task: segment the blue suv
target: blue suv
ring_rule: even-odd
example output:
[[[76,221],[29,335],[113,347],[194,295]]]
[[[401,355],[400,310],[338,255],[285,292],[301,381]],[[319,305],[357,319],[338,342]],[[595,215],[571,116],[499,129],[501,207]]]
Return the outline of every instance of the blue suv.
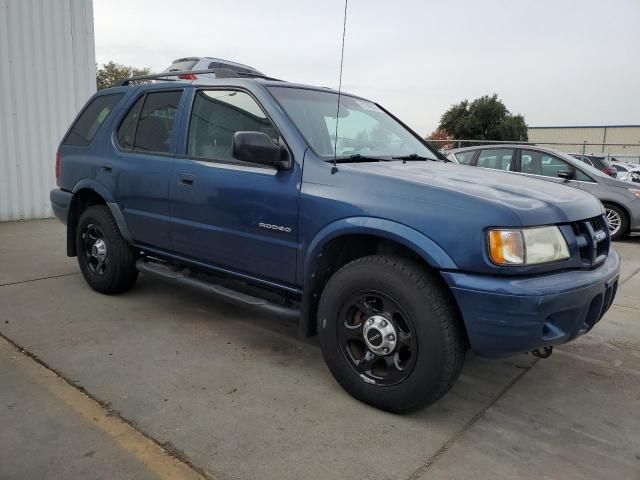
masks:
[[[471,169],[449,162],[381,105],[356,96],[244,73],[217,72],[215,80],[178,80],[179,71],[147,77],[147,83],[124,84],[97,92],[78,115],[59,146],[56,167],[59,188],[50,192],[54,214],[67,225],[67,253],[77,258],[86,282],[97,292],[112,294],[130,290],[140,272],[263,312],[299,319],[301,337],[319,334],[323,355],[335,379],[356,398],[387,411],[406,412],[433,403],[451,388],[461,370],[467,348],[491,358],[526,352],[546,356],[554,345],[565,343],[589,331],[603,316],[615,298],[620,260],[611,245],[602,205],[593,195],[557,184],[485,169]]]

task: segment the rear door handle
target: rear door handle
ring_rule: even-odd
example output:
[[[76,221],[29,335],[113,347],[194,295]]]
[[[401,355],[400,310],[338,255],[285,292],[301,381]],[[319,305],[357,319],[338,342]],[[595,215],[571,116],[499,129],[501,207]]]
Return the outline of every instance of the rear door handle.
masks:
[[[195,176],[191,174],[181,174],[178,182],[180,185],[191,186],[193,185]]]
[[[104,163],[101,168],[107,172],[111,172],[113,168],[111,163]]]

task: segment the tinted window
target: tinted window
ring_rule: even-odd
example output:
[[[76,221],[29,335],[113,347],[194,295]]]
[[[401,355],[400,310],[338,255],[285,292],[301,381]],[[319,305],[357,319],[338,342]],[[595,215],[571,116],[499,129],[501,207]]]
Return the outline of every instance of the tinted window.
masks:
[[[557,178],[560,171],[571,171],[572,167],[566,162],[554,156],[541,152],[529,150],[522,150],[521,161],[521,172]]]
[[[101,95],[92,100],[79,116],[66,137],[63,143],[67,145],[87,146],[92,141],[100,127],[124,94],[119,92],[118,94]]]
[[[477,151],[470,151],[461,152],[454,154],[457,161],[461,164],[469,165],[471,162],[476,152]]]
[[[510,149],[483,149],[480,154],[477,161],[477,166],[480,167],[504,170],[510,170],[514,152]]]
[[[169,152],[170,145],[174,123],[182,91],[172,91],[166,92],[155,92],[147,94],[137,124],[133,149],[137,151],[165,153]]]
[[[622,172],[627,172],[628,170],[624,167],[618,164],[613,164],[613,166],[617,171]]]
[[[188,155],[213,160],[233,160],[232,151],[232,143],[233,135],[238,131],[258,131],[266,134],[276,143],[280,137],[277,131],[255,100],[249,94],[239,91],[221,90],[197,91],[192,111],[188,136]]]
[[[117,134],[118,141],[121,147],[125,149],[133,149],[133,141],[135,134],[137,123],[144,101],[145,96],[141,96],[129,111],[120,125]]]

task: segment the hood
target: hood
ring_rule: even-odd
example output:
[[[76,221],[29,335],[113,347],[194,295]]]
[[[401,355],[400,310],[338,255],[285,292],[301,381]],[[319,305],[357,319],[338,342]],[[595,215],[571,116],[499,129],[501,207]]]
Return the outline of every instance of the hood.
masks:
[[[420,200],[431,201],[438,198],[457,208],[477,209],[481,205],[494,204],[502,209],[506,208],[516,215],[525,226],[569,222],[590,218],[602,214],[604,210],[599,200],[591,194],[572,187],[553,182],[502,171],[479,168],[450,163],[432,161],[403,163],[399,161],[391,162],[361,163],[342,165],[339,168],[374,175],[394,182],[384,182],[390,188],[384,188],[384,193],[400,196],[406,196]],[[405,183],[405,188],[398,188],[397,182]]]

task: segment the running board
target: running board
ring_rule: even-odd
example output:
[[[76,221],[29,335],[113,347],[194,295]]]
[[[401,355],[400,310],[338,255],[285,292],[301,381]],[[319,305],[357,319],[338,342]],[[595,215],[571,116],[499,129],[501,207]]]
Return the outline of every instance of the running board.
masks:
[[[148,261],[139,258],[136,263],[136,267],[138,271],[158,278],[168,283],[180,286],[187,286],[213,297],[233,304],[270,314],[291,319],[299,319],[300,314],[300,310],[295,308],[279,305],[270,301],[228,288],[218,284],[206,282],[202,280],[190,276],[188,269],[177,270],[170,265]]]

